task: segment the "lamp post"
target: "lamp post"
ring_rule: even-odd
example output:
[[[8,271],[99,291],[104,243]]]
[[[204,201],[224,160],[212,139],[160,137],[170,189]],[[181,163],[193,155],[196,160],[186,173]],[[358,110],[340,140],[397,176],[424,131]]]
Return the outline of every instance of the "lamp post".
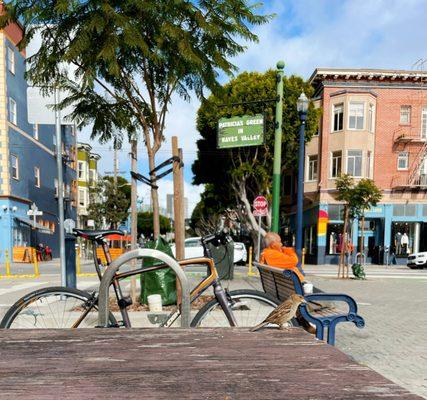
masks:
[[[276,77],[277,93],[276,107],[275,124],[274,160],[273,169],[272,207],[272,222],[271,231],[278,233],[279,231],[279,220],[280,198],[280,185],[281,163],[282,135],[282,124],[283,102],[283,79],[285,63],[282,61],[277,62],[277,73]]]
[[[301,123],[299,133],[299,152],[298,175],[297,205],[296,226],[296,250],[298,257],[298,266],[301,270],[302,253],[303,225],[303,205],[304,183],[304,172],[305,150],[305,124],[309,100],[303,92],[298,99],[297,104],[297,109]]]

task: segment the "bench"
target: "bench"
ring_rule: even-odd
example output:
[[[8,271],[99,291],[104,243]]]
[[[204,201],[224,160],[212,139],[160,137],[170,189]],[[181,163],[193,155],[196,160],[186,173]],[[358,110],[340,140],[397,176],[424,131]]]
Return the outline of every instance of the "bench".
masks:
[[[359,328],[363,328],[365,325],[364,319],[357,313],[357,304],[353,298],[344,294],[337,294],[317,293],[304,295],[303,287],[296,273],[290,270],[275,267],[257,263],[253,263],[259,271],[263,289],[266,293],[282,302],[294,293],[303,295],[308,304],[302,304],[299,309],[302,317],[308,322],[315,325],[316,329],[316,337],[321,340],[324,340],[326,328],[327,330],[327,342],[331,345],[335,345],[335,330],[338,323],[345,322],[352,322]],[[344,310],[330,303],[338,302],[347,304],[349,310]],[[329,302],[328,306],[318,302]]]

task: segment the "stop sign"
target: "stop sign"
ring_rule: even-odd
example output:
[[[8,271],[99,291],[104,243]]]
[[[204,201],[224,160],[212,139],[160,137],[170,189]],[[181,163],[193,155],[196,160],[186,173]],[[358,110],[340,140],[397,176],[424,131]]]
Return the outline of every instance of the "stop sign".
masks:
[[[253,207],[257,215],[264,216],[268,214],[268,204],[267,199],[263,196],[258,196],[254,199],[253,206]]]

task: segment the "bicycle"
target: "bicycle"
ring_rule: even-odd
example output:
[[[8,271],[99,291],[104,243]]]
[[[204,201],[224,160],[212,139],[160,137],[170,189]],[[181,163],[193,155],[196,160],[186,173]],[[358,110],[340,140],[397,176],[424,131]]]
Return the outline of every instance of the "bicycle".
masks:
[[[214,298],[202,307],[196,314],[191,322],[191,327],[241,326],[245,327],[254,326],[260,322],[278,305],[277,300],[263,292],[249,289],[230,291],[222,287],[209,246],[215,246],[226,245],[230,239],[226,233],[222,232],[218,234],[202,237],[202,243],[207,257],[183,260],[178,263],[183,268],[196,265],[208,265],[208,274],[191,292],[190,296],[191,302],[195,302],[208,288],[213,287]],[[98,296],[96,292],[90,293],[77,289],[62,287],[50,287],[31,292],[17,301],[7,312],[0,323],[0,328],[15,329],[26,328],[30,329],[61,328],[84,328],[97,326],[98,316],[97,310]],[[132,303],[130,297],[124,296],[119,282],[123,279],[143,273],[168,267],[164,264],[147,267],[142,267],[128,271],[115,273],[112,284],[122,320],[118,322],[113,312],[108,314],[109,326],[131,328],[131,322],[129,317],[128,308]],[[108,267],[112,261],[106,237],[112,234],[123,235],[123,232],[115,230],[97,231],[74,229],[75,235],[87,239],[92,242],[95,268],[100,281],[103,275],[101,270]],[[159,326],[164,327],[170,327],[180,316],[180,311],[178,306]],[[99,245],[102,247],[106,261],[105,267],[97,257],[96,250]]]

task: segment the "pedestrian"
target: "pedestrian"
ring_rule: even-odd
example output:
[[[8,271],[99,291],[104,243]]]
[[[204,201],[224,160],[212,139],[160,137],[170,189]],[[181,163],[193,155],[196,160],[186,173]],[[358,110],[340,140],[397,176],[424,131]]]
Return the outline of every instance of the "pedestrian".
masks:
[[[354,250],[354,246],[351,240],[349,238],[346,243],[345,250],[345,258],[346,256],[345,265],[348,267],[351,263],[352,255]]]
[[[396,250],[394,245],[391,245],[390,247],[390,251],[388,261],[388,265],[392,265],[391,264],[395,265],[397,264],[396,255]]]

